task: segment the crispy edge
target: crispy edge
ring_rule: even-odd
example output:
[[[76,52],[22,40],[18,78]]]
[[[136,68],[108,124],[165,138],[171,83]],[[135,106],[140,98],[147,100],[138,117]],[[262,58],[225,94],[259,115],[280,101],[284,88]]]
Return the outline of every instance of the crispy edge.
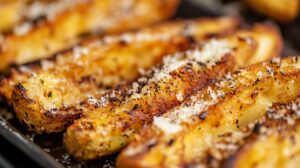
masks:
[[[221,101],[204,109],[205,115],[203,120],[201,116],[194,120],[197,120],[197,124],[189,125],[184,127],[185,130],[174,136],[161,138],[163,135],[154,129],[154,126],[146,128],[137,135],[134,140],[119,156],[117,160],[117,165],[120,167],[162,167],[167,165],[170,166],[191,166],[199,164],[194,155],[194,160],[187,161],[182,157],[178,158],[179,154],[183,156],[188,155],[188,153],[183,154],[183,152],[194,149],[192,146],[180,145],[181,142],[186,142],[187,140],[182,136],[189,136],[190,140],[195,144],[198,138],[195,132],[200,125],[205,126],[207,124],[212,126],[209,127],[218,129],[222,124],[222,120],[226,116],[227,120],[229,116],[217,114],[218,111],[221,112],[225,110],[226,106],[231,107],[232,105],[228,104],[235,95],[242,91],[247,95],[253,95],[253,98],[259,98],[258,94],[260,91],[259,85],[264,81],[253,80],[254,87],[249,87],[248,84],[244,84],[235,91],[231,92]],[[299,60],[292,58],[285,59],[285,63],[293,63],[298,66],[290,66],[288,69],[286,74],[279,73],[279,70],[276,70],[277,74],[273,80],[279,80],[277,84],[282,85],[288,83],[296,86],[300,79],[299,63],[298,63],[293,60]],[[281,102],[290,101],[298,96],[299,96],[300,86],[298,83],[298,88],[294,88],[296,92],[291,91],[290,95],[283,94],[281,92],[289,90],[289,88],[285,88],[285,90],[279,90],[277,87],[277,94],[271,94],[273,101]],[[231,124],[234,127],[238,128],[243,125],[247,124],[248,120],[240,114],[239,122]],[[251,72],[257,68],[266,68],[272,64],[261,63],[247,68],[247,71]],[[125,152],[130,153],[129,148],[132,146],[136,146],[137,150],[141,150],[143,152],[139,152],[135,155],[127,156]],[[165,155],[162,159],[158,149],[161,151],[169,150],[169,154],[176,152],[177,158],[178,159],[174,160],[176,157]],[[242,111],[249,107],[251,108],[255,101],[248,105],[248,100],[241,100],[247,106],[242,106]],[[144,147],[140,149],[138,145],[148,146],[150,142],[150,147]],[[290,79],[299,79],[293,83],[289,81]],[[266,81],[271,84],[273,82],[266,78]],[[248,114],[251,119],[256,118],[251,115],[253,114]],[[169,144],[168,138],[172,140],[171,146]],[[207,136],[210,134],[208,129],[207,134],[203,133]],[[251,89],[253,94],[247,93]],[[246,74],[241,70],[240,70],[241,74]],[[168,158],[173,158],[167,162]],[[172,159],[175,162],[172,165]],[[276,64],[272,67],[276,68]],[[284,95],[285,98],[281,97],[280,96]],[[230,120],[235,121],[231,117]],[[193,133],[192,129],[196,129]],[[156,152],[151,150],[156,149]],[[255,89],[257,93],[254,93]],[[241,107],[240,105],[235,107]],[[256,116],[259,116],[258,112]],[[269,86],[264,86],[265,88]]]

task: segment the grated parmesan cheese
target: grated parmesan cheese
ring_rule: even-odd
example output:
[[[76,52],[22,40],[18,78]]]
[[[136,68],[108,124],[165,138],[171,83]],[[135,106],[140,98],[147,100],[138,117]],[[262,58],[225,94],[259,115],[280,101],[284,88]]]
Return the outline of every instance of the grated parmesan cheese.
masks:
[[[196,102],[191,101],[189,105],[185,105],[176,109],[173,110],[163,116],[159,117],[155,117],[155,119],[153,123],[154,125],[165,133],[170,134],[174,134],[182,130],[182,129],[180,124],[184,122],[188,122],[192,120],[193,117],[198,115],[202,113],[208,106],[212,105],[217,101],[197,101],[196,99]]]
[[[179,101],[183,101],[184,99],[183,94],[180,92],[176,94],[176,99]]]
[[[29,32],[32,28],[32,24],[28,22],[26,22],[14,28],[14,34],[18,36],[20,36],[24,35]]]
[[[45,69],[45,71],[50,69],[56,66],[54,64],[52,61],[46,60],[42,60],[41,62],[41,66],[44,71]]]
[[[163,117],[154,117],[154,119],[153,124],[158,128],[164,132],[167,133],[171,134],[176,133],[182,130],[181,126],[177,124],[171,122],[171,120],[167,118]]]
[[[230,52],[230,48],[227,42],[225,41],[220,40],[212,39],[205,44],[201,50],[197,49],[193,50],[190,50],[185,53],[177,53],[176,55],[172,56],[168,56],[164,58],[163,62],[163,66],[160,70],[156,69],[152,79],[151,80],[155,82],[156,81],[166,78],[170,77],[170,73],[175,70],[189,63],[199,62],[206,65],[209,69],[210,68],[215,65],[216,65],[217,62],[221,60],[224,55],[229,52]],[[185,55],[188,58],[184,58]]]
[[[38,18],[44,16],[49,20],[53,20],[56,16],[57,15],[62,12],[69,8],[70,8],[77,4],[81,2],[84,2],[84,0],[60,0],[60,1],[49,3],[45,3],[38,1],[36,1],[30,5],[27,9],[23,11],[23,15],[27,18],[33,20]]]
[[[85,47],[77,46],[73,48],[73,55],[74,59],[78,59],[79,58],[83,55],[87,55],[89,53],[89,49]]]
[[[255,75],[259,78],[262,78],[264,75],[262,71],[260,71]]]

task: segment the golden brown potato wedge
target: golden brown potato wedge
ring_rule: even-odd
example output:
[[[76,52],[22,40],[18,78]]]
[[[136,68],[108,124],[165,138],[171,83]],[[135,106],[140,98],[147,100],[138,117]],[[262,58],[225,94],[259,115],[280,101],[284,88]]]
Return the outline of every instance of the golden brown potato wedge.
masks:
[[[237,167],[249,168],[253,167],[262,168],[268,167],[279,168],[286,168],[284,167],[294,168],[298,167],[300,163],[300,98],[297,99],[287,104],[277,104],[273,107],[267,111],[266,115],[254,124],[251,125],[255,128],[249,129],[252,133],[244,140],[243,145],[239,151],[231,155],[231,159],[226,162],[224,166],[231,167]]]
[[[180,0],[166,0],[164,1],[158,0],[76,0],[62,0],[42,5],[38,5],[31,7],[34,9],[28,9],[30,14],[30,10],[34,10],[33,15],[38,15],[37,19],[22,22],[18,25],[14,27],[12,32],[2,35],[0,42],[0,70],[2,70],[11,64],[21,64],[42,58],[48,57],[57,52],[65,49],[78,42],[82,35],[88,32],[101,30],[106,33],[115,33],[137,28],[151,24],[165,19],[169,17],[174,13],[179,1]]]
[[[262,25],[257,25],[251,30],[242,30],[228,36],[218,39],[212,39],[205,43],[203,48],[200,51],[196,49],[176,56],[171,58],[167,57],[159,70],[154,70],[151,77],[145,78],[143,77],[138,80],[139,84],[133,83],[131,93],[122,101],[117,105],[87,106],[83,109],[84,113],[84,117],[76,121],[68,128],[64,139],[64,143],[69,153],[80,159],[93,159],[116,152],[128,143],[135,132],[139,131],[144,125],[152,121],[154,116],[162,114],[174,106],[178,104],[195,91],[205,86],[219,76],[225,72],[239,66],[244,66],[255,61],[259,61],[263,58],[268,59],[276,55],[274,51],[280,42],[274,37],[278,37],[276,31],[270,33],[271,27]],[[224,52],[224,46],[228,51]],[[204,59],[207,61],[200,61]]]
[[[31,65],[21,68],[13,73],[11,77],[2,81],[2,85],[0,91],[13,106],[18,118],[27,125],[29,129],[40,133],[45,131],[46,133],[63,131],[67,125],[80,115],[80,110],[73,110],[83,101],[102,93],[105,87],[113,87],[119,84],[123,81],[131,81],[135,79],[139,76],[139,69],[148,69],[155,64],[160,62],[164,56],[175,52],[184,50],[193,46],[195,42],[199,42],[212,34],[225,34],[234,30],[237,28],[238,22],[235,18],[219,18],[217,19],[205,19],[171,22],[144,29],[137,32],[128,33],[118,36],[108,36],[103,39],[97,39],[84,43],[80,46],[75,47],[72,51],[59,54],[53,59],[44,60],[39,63],[42,65]],[[18,84],[14,89],[12,99],[10,97],[12,93],[12,88]],[[277,39],[278,44],[281,41]]]
[[[245,0],[246,3],[258,12],[259,12],[277,20],[284,22],[287,22],[292,20],[297,17],[297,16],[299,12],[299,0]]]
[[[232,74],[228,74],[220,81],[210,85],[203,89],[193,95],[179,106],[159,117],[155,117],[152,125],[140,132],[123,152],[119,155],[117,165],[120,167],[186,167],[209,166],[211,158],[223,159],[222,153],[218,153],[214,150],[221,139],[225,139],[226,133],[231,132],[238,131],[263,116],[269,107],[274,103],[283,103],[291,101],[300,95],[300,57],[294,57],[281,60],[277,59],[252,66],[245,69],[241,69]],[[242,136],[239,133],[235,136]]]

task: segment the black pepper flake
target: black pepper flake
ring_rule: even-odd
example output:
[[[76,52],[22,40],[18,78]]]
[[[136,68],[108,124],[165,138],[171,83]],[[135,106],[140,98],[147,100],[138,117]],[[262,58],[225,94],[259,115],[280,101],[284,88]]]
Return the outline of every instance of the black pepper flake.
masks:
[[[258,134],[261,126],[261,124],[257,123],[256,123],[253,129],[254,132]]]
[[[135,104],[132,110],[132,111],[136,110],[139,106],[138,104]]]
[[[239,124],[239,120],[235,120],[236,127],[239,128],[240,128]]]
[[[148,150],[149,150],[154,147],[156,146],[156,142],[154,142],[147,145]]]
[[[205,120],[207,115],[207,112],[202,112],[199,116],[200,121],[201,120]]]
[[[280,72],[281,75],[285,76],[285,72],[281,71]]]
[[[52,91],[48,92],[47,96],[50,97],[52,97]]]
[[[118,98],[116,97],[109,97],[109,101],[112,102],[117,102],[118,100]]]
[[[172,140],[169,140],[167,144],[169,145],[167,146],[172,146],[174,144],[175,140],[174,139],[170,139]]]
[[[26,90],[23,85],[19,83],[16,87],[18,87],[16,88],[22,92],[25,92]]]

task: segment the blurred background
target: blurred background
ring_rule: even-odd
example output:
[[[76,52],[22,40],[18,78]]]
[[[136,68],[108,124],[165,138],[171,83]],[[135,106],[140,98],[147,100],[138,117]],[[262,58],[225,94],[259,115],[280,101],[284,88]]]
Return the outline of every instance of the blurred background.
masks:
[[[296,55],[300,53],[300,23],[298,15],[299,13],[299,0],[184,0],[178,10],[176,17],[182,17],[187,18],[191,17],[212,16],[216,16],[233,15],[240,16],[245,22],[249,24],[255,22],[270,22],[279,26],[284,38],[285,42],[285,46],[283,56]]]

